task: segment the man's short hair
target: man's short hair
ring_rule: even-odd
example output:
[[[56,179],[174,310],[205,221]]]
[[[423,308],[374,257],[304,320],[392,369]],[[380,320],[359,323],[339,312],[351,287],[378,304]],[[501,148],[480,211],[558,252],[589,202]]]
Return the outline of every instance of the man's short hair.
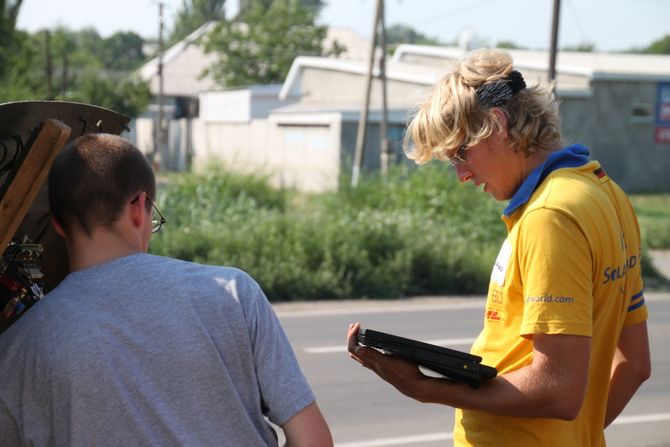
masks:
[[[55,159],[49,175],[48,184],[49,202],[52,215],[68,235],[75,227],[90,236],[94,227],[99,226],[109,227],[118,220],[128,200],[132,200],[132,196],[144,191],[151,200],[155,199],[155,177],[147,158],[132,144],[119,136],[107,134],[86,134],[69,143]],[[151,206],[147,200],[147,207]]]

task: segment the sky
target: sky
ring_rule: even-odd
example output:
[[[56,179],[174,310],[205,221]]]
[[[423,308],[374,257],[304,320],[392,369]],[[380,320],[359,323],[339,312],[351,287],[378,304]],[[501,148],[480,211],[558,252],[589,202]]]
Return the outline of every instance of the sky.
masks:
[[[540,49],[549,47],[553,0],[385,0],[386,25],[406,24],[428,36],[447,42],[458,41],[460,36],[471,35],[490,45],[503,41],[511,41],[528,48]],[[642,47],[670,33],[670,0],[561,0],[559,36],[559,47],[572,46],[587,42],[595,44],[597,51],[616,51]],[[117,31],[133,31],[146,38],[158,36],[158,0],[24,0],[19,14],[17,27],[30,32],[62,25],[74,30],[92,26],[105,38]],[[365,37],[371,37],[376,0],[326,0],[327,4],[319,18],[319,24],[350,27]],[[165,7],[165,28],[170,29],[183,0],[163,0]],[[235,13],[237,0],[227,0],[227,14]]]

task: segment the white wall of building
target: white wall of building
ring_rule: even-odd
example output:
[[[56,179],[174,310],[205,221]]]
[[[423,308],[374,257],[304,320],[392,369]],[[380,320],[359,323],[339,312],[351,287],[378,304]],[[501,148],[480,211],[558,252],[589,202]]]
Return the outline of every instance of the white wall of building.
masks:
[[[261,85],[246,88],[204,92],[199,94],[199,118],[206,122],[248,122],[254,119],[265,119],[273,109],[296,103],[297,98],[288,98],[281,101],[278,96],[282,85]]]
[[[341,118],[338,114],[326,114],[316,121],[311,117],[305,121],[297,117],[271,117],[267,119],[252,120],[247,123],[219,122],[207,122],[201,119],[193,120],[193,154],[192,165],[195,170],[202,170],[214,162],[238,171],[258,173],[269,176],[271,183],[277,186],[299,189],[305,191],[322,191],[336,188],[340,166],[340,140]]]
[[[247,90],[235,90],[233,91],[221,91],[201,93],[199,96],[199,112],[200,120],[207,122],[235,122],[242,123],[250,121],[251,117],[251,93]]]

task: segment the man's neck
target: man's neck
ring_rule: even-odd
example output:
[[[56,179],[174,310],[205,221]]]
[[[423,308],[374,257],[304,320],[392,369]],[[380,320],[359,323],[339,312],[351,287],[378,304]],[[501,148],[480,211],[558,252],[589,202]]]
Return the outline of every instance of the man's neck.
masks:
[[[532,152],[528,157],[524,157],[522,161],[523,167],[523,178],[525,179],[539,166],[546,161],[546,159],[554,152],[549,150],[538,150],[540,151]]]
[[[70,269],[71,272],[82,270],[109,262],[130,255],[144,252],[140,244],[135,241],[126,239],[114,231],[98,230],[93,233],[90,237],[82,233],[79,233],[67,239]]]

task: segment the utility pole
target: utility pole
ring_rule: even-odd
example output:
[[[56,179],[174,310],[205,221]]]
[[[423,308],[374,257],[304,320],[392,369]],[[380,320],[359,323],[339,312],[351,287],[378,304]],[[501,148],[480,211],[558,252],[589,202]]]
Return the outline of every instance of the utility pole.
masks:
[[[51,33],[49,30],[45,30],[45,69],[47,88],[47,99],[52,100],[55,98],[54,88],[53,81],[53,57],[52,46]]]
[[[360,113],[358,126],[356,143],[352,171],[352,187],[357,186],[361,169],[366,136],[371,92],[372,81],[379,25],[382,24],[382,53],[380,61],[380,78],[382,82],[383,117],[380,123],[380,131],[385,133],[381,136],[382,144],[381,150],[382,170],[385,170],[384,165],[388,160],[388,145],[386,135],[386,87],[385,64],[385,29],[383,24],[384,20],[384,0],[377,0],[370,50],[368,68],[366,76],[366,86],[364,103]]]
[[[69,62],[67,52],[66,50],[63,50],[62,55],[62,60],[61,83],[61,99],[65,99],[67,91],[68,85],[68,68]]]
[[[380,6],[380,16],[379,20],[380,32],[380,45],[381,49],[380,64],[380,77],[382,92],[382,112],[380,120],[380,167],[382,175],[385,176],[388,171],[390,154],[389,149],[387,131],[388,116],[387,93],[386,64],[386,40],[385,17],[385,7],[383,0],[379,0]]]
[[[556,76],[556,61],[558,41],[559,18],[560,10],[560,0],[554,0],[553,5],[552,24],[551,35],[550,54],[548,76],[549,81],[555,80]]]
[[[159,22],[158,45],[158,69],[157,71],[159,84],[158,95],[158,112],[157,135],[157,144],[154,148],[153,159],[154,168],[159,168],[161,161],[161,154],[163,154],[165,149],[165,131],[164,108],[163,102],[164,96],[164,84],[163,61],[164,45],[163,40],[164,18],[164,2],[158,2],[159,10]]]

